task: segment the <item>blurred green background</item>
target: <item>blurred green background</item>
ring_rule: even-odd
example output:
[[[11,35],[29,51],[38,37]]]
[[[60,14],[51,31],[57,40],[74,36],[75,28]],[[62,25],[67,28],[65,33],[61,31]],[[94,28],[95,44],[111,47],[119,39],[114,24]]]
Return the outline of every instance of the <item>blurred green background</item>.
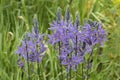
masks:
[[[57,9],[59,6],[62,10],[63,17],[64,16],[65,10],[67,5],[69,5],[71,14],[73,15],[73,20],[75,20],[75,17],[76,11],[79,11],[80,16],[81,24],[83,23],[84,19],[90,19],[98,21],[101,21],[103,26],[107,32],[108,33],[107,38],[107,40],[103,48],[101,49],[96,50],[94,64],[92,69],[91,74],[90,80],[120,80],[120,0],[0,0],[0,80],[22,80],[20,77],[21,72],[17,64],[17,61],[18,57],[15,53],[16,49],[22,38],[23,34],[27,31],[31,31],[33,26],[33,18],[36,13],[39,23],[39,27],[40,33],[49,33],[48,28],[50,27],[49,23],[56,19],[55,18]],[[47,52],[48,56],[47,54],[48,59],[44,60],[43,65],[42,67],[41,65],[41,73],[43,77],[41,80],[59,80],[59,75],[62,73],[58,73],[57,64],[56,52],[51,47]],[[33,75],[33,80],[37,80],[35,76]],[[44,65],[47,66],[44,70]],[[103,53],[101,55],[97,54],[99,53]]]

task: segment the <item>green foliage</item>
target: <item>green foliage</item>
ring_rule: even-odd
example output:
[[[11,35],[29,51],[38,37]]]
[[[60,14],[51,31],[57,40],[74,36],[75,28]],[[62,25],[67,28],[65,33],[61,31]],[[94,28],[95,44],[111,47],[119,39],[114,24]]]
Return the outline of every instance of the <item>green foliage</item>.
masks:
[[[61,8],[63,13],[65,13],[65,9],[68,4],[71,12],[74,16],[76,11],[79,11],[80,16],[81,24],[87,19],[91,19],[99,21],[102,21],[103,26],[106,30],[108,33],[108,39],[104,46],[102,50],[98,50],[100,49],[94,51],[94,60],[93,67],[90,73],[91,73],[90,80],[119,80],[120,78],[120,69],[119,71],[120,65],[120,15],[120,2],[114,4],[114,0],[0,0],[0,80],[20,80],[26,80],[26,76],[25,74],[23,79],[21,77],[22,72],[20,68],[19,68],[17,64],[17,60],[18,56],[15,53],[16,49],[22,38],[23,34],[27,31],[31,31],[31,30],[33,26],[33,18],[34,14],[37,14],[38,19],[39,23],[39,29],[41,33],[50,33],[48,30],[50,22],[55,19],[56,14],[55,14],[58,7],[60,7]],[[58,64],[57,54],[51,45],[47,45],[49,46],[49,48],[46,53],[47,56],[46,56],[41,64],[40,70],[41,74],[41,80],[59,80],[60,76],[66,74],[66,70],[64,69],[63,73],[59,73],[59,68],[60,68]],[[32,80],[36,80],[39,78],[35,74],[31,74]],[[80,80],[82,75],[78,75],[78,80]],[[75,18],[73,15],[73,19]],[[98,54],[101,53],[103,54]]]

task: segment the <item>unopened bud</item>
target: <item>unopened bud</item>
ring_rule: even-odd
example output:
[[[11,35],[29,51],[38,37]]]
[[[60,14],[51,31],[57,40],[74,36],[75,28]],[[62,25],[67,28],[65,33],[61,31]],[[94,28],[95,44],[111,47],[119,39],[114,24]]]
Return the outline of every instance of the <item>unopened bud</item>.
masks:
[[[18,16],[18,19],[23,20],[24,20],[23,16]]]
[[[14,36],[12,32],[9,32],[8,35],[8,40],[12,41],[14,38]]]
[[[65,14],[65,18],[66,22],[69,22],[70,20],[70,11],[69,6],[67,6]]]

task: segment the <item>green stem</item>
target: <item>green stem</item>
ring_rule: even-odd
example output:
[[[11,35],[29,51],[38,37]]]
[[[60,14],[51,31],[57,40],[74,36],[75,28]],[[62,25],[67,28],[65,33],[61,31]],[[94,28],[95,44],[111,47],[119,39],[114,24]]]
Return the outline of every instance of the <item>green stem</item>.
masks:
[[[82,80],[84,80],[84,69],[83,71],[84,67],[84,63],[82,63]]]
[[[76,37],[76,47],[75,54],[76,56],[78,51],[77,50],[78,39],[77,41],[77,35]],[[75,80],[77,80],[77,66],[75,66],[76,70],[76,74],[75,77],[76,75]]]
[[[61,80],[63,79],[62,70],[61,57],[60,60],[60,66],[61,76]],[[60,48],[61,48],[60,42],[58,43],[59,49],[59,56],[61,52]]]
[[[27,61],[28,73],[28,80],[30,80],[30,74],[29,69],[30,71],[29,67],[30,69],[29,63],[28,52],[27,53]],[[25,40],[26,46],[26,52],[27,50],[27,44]]]
[[[88,56],[87,65],[87,69],[86,76],[86,80],[90,79],[89,78],[89,66],[90,60],[92,56],[93,52],[93,48],[92,51],[92,53],[91,51],[89,58]]]
[[[67,70],[67,80],[69,80],[68,69]]]
[[[71,65],[70,68],[70,79],[68,80],[71,80],[72,76],[71,75],[72,71],[71,70]]]
[[[37,67],[38,79],[40,80],[40,69],[39,62],[37,62]]]
[[[24,75],[23,68],[21,69],[22,71],[22,75],[21,73],[22,80],[24,80]]]

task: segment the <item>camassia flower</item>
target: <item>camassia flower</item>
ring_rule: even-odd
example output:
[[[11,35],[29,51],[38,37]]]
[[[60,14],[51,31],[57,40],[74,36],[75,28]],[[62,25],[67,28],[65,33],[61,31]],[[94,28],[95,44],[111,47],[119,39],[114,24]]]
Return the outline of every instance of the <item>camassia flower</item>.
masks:
[[[71,68],[75,70],[75,66],[79,64],[83,61],[83,57],[82,53],[84,54],[85,51],[84,51],[80,49],[78,49],[82,51],[77,51],[79,52],[75,53],[76,48],[75,44],[76,46],[76,36],[80,35],[79,36],[80,36],[81,33],[82,32],[78,31],[76,25],[74,25],[70,19],[70,13],[68,9],[66,11],[65,20],[64,20],[61,18],[56,18],[61,20],[57,21],[59,20],[53,21],[53,23],[49,25],[52,27],[48,28],[53,32],[51,33],[53,34],[49,35],[51,45],[52,44],[53,45],[57,44],[56,45],[60,42],[60,44],[61,44],[59,57],[61,61],[61,64],[67,66],[68,72],[70,68]],[[79,20],[78,20],[76,24],[78,24],[79,22]],[[78,41],[80,41],[80,37],[78,39]],[[81,47],[77,47],[77,49],[79,48]],[[59,17],[61,16],[56,16]]]
[[[103,45],[106,40],[106,36],[107,34],[104,29],[103,29],[101,24],[100,23],[100,22],[93,21],[89,21],[89,23],[85,23],[83,27],[82,28],[82,35],[84,36],[83,40],[83,42],[84,40],[87,45],[87,49],[88,53],[91,53],[95,46],[95,45],[100,44],[102,47]]]
[[[31,62],[35,62],[35,61],[39,63],[40,63],[44,55],[44,53],[46,49],[46,48],[43,42],[43,37],[44,35],[39,33],[38,27],[38,23],[36,19],[34,21],[34,28],[32,32],[33,33],[26,33],[25,36],[24,40],[22,40],[21,46],[18,47],[18,49],[16,53],[19,54],[19,58],[18,62],[19,66],[23,67],[24,64],[22,63],[26,63],[23,61],[27,60],[27,57],[28,57],[28,60]],[[26,55],[28,54],[28,56]]]
[[[69,70],[71,66],[75,71],[75,66],[79,65],[80,63],[84,61],[84,56],[85,58],[86,53],[92,53],[92,51],[97,44],[103,45],[104,41],[105,43],[106,37],[106,33],[104,29],[103,29],[101,24],[98,22],[94,21],[90,21],[87,23],[86,23],[82,26],[81,27],[80,22],[78,14],[76,15],[76,19],[75,23],[73,23],[70,17],[70,13],[68,7],[65,14],[65,20],[61,18],[61,13],[59,9],[57,13],[57,20],[50,24],[51,27],[48,29],[52,31],[52,33],[53,34],[49,35],[49,40],[50,38],[49,42],[53,45],[56,45],[60,43],[61,44],[59,48],[60,48],[60,52],[59,57],[61,61],[61,64],[67,66],[68,70]]]

